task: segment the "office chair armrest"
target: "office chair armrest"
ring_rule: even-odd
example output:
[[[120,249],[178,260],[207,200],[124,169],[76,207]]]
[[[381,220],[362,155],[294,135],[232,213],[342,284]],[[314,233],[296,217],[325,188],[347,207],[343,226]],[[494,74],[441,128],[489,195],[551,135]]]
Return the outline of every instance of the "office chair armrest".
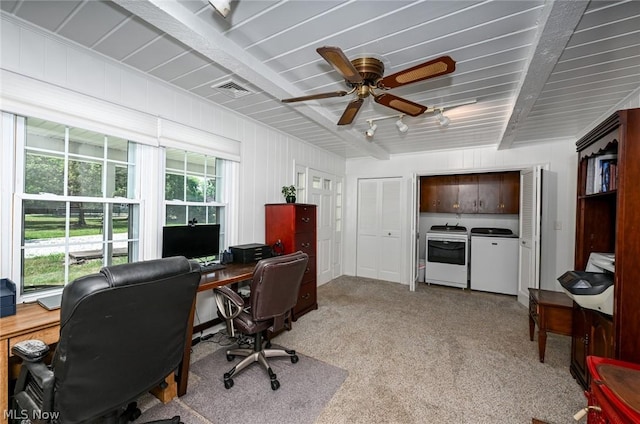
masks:
[[[12,353],[17,356],[21,358],[24,362],[39,362],[46,356],[49,351],[49,346],[45,343],[39,340],[34,339],[32,340],[25,340],[21,342],[15,344],[12,348]]]
[[[12,353],[17,356],[23,359],[22,368],[16,383],[14,391],[17,403],[23,406],[29,405],[28,409],[31,409],[49,412],[53,411],[53,392],[55,380],[54,373],[43,361],[49,351],[49,346],[39,340],[27,340],[18,343],[12,347]],[[31,380],[41,390],[38,404],[28,395],[26,389]]]
[[[230,320],[239,315],[245,305],[244,301],[240,295],[229,288],[230,287],[223,286],[214,289],[214,294],[219,312],[225,319]]]

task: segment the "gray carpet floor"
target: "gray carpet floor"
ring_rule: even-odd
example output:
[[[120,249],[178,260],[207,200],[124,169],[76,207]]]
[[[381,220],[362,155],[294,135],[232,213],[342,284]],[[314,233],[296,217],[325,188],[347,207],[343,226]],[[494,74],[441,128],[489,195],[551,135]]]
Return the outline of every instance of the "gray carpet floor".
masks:
[[[545,362],[539,363],[536,342],[529,341],[527,308],[517,302],[514,297],[422,284],[412,293],[406,285],[353,277],[340,277],[318,288],[319,309],[303,316],[294,324],[293,329],[278,336],[274,342],[294,349],[303,354],[348,371],[348,376],[317,418],[316,424],[365,423],[531,423],[533,418],[556,424],[573,422],[572,415],[586,405],[582,390],[569,373],[570,338],[552,334],[548,335]],[[212,343],[201,343],[195,347],[192,361],[196,361],[220,347]]]

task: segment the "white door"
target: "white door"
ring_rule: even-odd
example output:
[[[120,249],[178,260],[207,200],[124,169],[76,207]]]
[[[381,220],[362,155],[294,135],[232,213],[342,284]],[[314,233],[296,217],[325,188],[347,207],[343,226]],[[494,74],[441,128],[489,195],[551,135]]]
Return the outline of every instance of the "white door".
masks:
[[[411,227],[410,232],[413,241],[411,244],[411,259],[410,266],[411,272],[409,276],[409,285],[410,291],[415,291],[416,283],[418,279],[419,255],[419,245],[420,241],[419,224],[420,215],[419,206],[419,198],[420,194],[419,177],[414,173],[410,182],[409,193],[411,193],[411,205],[409,218]]]
[[[521,178],[520,232],[519,255],[519,281],[518,300],[528,306],[528,288],[539,288],[553,290],[555,286],[555,234],[554,229],[557,175],[544,169],[540,165],[529,171],[522,172]]]
[[[317,284],[321,285],[331,280],[333,276],[334,251],[334,225],[335,221],[334,216],[335,211],[334,202],[336,186],[336,178],[329,174],[323,173],[317,170],[309,169],[309,199],[310,203],[317,205],[317,248],[316,252],[317,256]]]
[[[357,261],[356,272],[358,276],[380,279],[395,282],[401,282],[402,251],[401,240],[401,216],[402,212],[401,203],[401,178],[384,178],[382,179],[364,179],[359,181],[358,188],[358,224]]]
[[[536,211],[535,174],[533,170],[521,172],[520,220],[519,259],[519,279],[518,300],[523,304],[528,305],[528,288],[535,287],[535,248],[534,244],[536,223]]]

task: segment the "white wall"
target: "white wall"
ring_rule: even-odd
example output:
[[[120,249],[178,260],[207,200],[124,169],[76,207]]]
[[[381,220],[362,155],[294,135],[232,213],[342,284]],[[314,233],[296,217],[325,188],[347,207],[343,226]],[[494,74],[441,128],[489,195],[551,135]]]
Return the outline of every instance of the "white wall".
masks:
[[[555,275],[560,275],[573,265],[575,224],[575,204],[577,169],[577,156],[573,139],[551,143],[543,143],[528,147],[515,147],[511,149],[499,151],[492,147],[434,152],[429,153],[394,156],[388,161],[380,161],[373,159],[347,159],[345,238],[344,274],[355,275],[356,266],[357,212],[357,182],[359,178],[387,177],[396,176],[411,180],[414,174],[421,175],[454,173],[481,172],[495,170],[505,170],[526,169],[539,164],[549,164],[549,170],[558,173],[557,218],[562,228],[557,230],[556,261]],[[408,208],[410,201],[406,198],[407,212],[406,221],[410,220],[416,212]],[[402,283],[408,284],[410,275],[408,269]],[[406,245],[403,252],[406,257],[410,254],[410,246]]]

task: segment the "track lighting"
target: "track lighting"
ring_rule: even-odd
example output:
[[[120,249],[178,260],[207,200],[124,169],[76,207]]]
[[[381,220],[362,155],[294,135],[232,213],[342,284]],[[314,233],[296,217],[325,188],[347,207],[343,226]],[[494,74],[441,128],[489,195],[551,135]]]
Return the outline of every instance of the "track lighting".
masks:
[[[377,128],[377,124],[373,123],[373,122],[371,119],[369,122],[370,128],[365,132],[366,136],[370,138],[373,137]]]
[[[209,2],[218,13],[225,19],[230,12],[231,10],[230,2],[227,0],[209,0]]]
[[[447,127],[450,123],[450,119],[447,117],[443,115],[443,109],[441,109],[437,111],[436,110],[435,115],[436,119],[442,128],[443,127]]]
[[[369,123],[369,129],[364,134],[369,138],[373,137],[377,128],[377,124],[375,124],[375,120],[376,121],[394,118],[399,118],[395,124],[397,128],[400,133],[406,133],[409,128],[402,120],[405,114],[399,114],[401,115],[396,115],[377,118],[374,118],[366,121]]]
[[[395,124],[398,129],[400,133],[405,133],[407,132],[409,128],[402,120],[402,115]]]

